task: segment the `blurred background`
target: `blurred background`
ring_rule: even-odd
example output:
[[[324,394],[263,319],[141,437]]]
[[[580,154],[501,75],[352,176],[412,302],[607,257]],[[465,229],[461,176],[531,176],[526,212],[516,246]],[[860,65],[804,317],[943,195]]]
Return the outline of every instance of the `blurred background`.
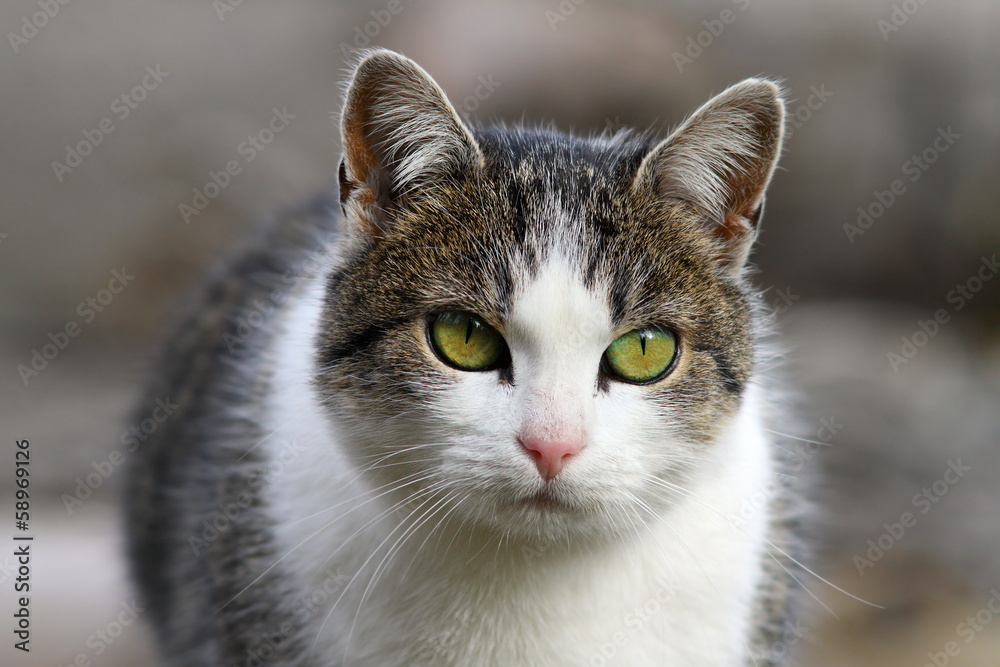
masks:
[[[32,653],[17,652],[3,623],[2,665],[150,665],[145,627],[135,622],[122,562],[115,501],[132,424],[126,422],[148,359],[178,299],[202,271],[260,221],[329,185],[339,159],[336,119],[346,66],[359,46],[387,46],[413,57],[439,80],[458,108],[475,120],[555,120],[558,127],[587,133],[631,124],[667,131],[712,94],[749,75],[783,79],[792,112],[785,154],[771,189],[757,259],[760,283],[777,313],[804,432],[817,443],[806,451],[821,511],[814,521],[817,574],[881,608],[862,604],[816,579],[810,587],[822,602],[787,647],[806,665],[1000,665],[1000,314],[1000,186],[1000,5],[989,0],[810,3],[757,0],[686,2],[383,0],[332,2],[17,0],[0,5],[5,45],[0,45],[0,200],[5,211],[0,222],[0,422],[5,445],[0,497],[12,504],[15,440],[32,443]],[[6,546],[0,554],[3,618],[13,609],[14,558]]]

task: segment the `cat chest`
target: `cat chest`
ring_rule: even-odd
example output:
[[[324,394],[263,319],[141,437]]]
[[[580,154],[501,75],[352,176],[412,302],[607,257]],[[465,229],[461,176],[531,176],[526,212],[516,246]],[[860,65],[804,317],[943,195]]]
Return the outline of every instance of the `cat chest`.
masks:
[[[606,665],[737,665],[745,651],[742,636],[746,627],[752,575],[708,558],[698,564],[684,565],[690,556],[672,553],[673,563],[663,559],[664,553],[622,555],[614,560],[579,563],[558,573],[542,567],[517,579],[505,577],[477,581],[463,577],[439,579],[421,576],[386,589],[377,606],[383,612],[359,621],[349,654],[357,655],[363,664],[400,665],[508,665],[544,667]]]

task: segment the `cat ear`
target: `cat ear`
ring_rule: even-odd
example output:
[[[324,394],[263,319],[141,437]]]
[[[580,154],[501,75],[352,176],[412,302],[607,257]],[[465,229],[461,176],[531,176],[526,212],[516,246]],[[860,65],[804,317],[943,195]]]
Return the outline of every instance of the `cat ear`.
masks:
[[[341,121],[343,157],[340,167],[340,199],[347,215],[355,219],[365,233],[378,236],[385,229],[387,212],[407,197],[424,190],[437,179],[481,165],[483,158],[476,142],[437,83],[415,62],[389,50],[376,50],[367,53],[357,64],[347,90]]]
[[[635,183],[635,187],[653,187],[661,198],[685,201],[704,215],[711,234],[720,241],[722,263],[732,273],[737,274],[745,263],[757,233],[766,189],[780,153],[783,129],[784,109],[780,90],[774,83],[761,79],[748,79],[727,89],[700,108],[669,137],[659,144],[643,159]]]

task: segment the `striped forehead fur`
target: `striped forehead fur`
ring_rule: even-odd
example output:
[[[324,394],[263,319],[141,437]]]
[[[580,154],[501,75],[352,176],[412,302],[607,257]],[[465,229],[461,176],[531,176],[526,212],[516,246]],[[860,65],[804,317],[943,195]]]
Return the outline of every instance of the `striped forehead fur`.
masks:
[[[391,226],[332,273],[322,341],[324,368],[320,381],[361,399],[377,384],[375,411],[392,395],[426,402],[425,388],[449,379],[438,375],[416,330],[423,314],[445,307],[475,311],[503,333],[515,294],[534,279],[548,258],[557,253],[572,261],[585,287],[607,302],[614,330],[662,322],[683,331],[691,372],[670,387],[671,401],[692,406],[683,416],[693,433],[716,429],[718,410],[732,410],[753,365],[754,335],[750,315],[752,296],[742,281],[729,279],[716,270],[715,246],[701,219],[684,204],[664,202],[653,188],[634,188],[637,168],[650,147],[642,135],[587,139],[543,129],[519,128],[478,128],[473,131],[484,158],[483,169],[438,177],[430,194],[406,201],[394,212]]]

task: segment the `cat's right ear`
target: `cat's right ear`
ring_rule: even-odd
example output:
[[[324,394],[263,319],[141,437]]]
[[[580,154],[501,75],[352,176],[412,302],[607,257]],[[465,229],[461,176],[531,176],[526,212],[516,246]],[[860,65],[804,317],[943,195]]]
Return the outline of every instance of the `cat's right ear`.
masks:
[[[386,230],[392,210],[409,197],[427,192],[436,183],[452,174],[464,172],[483,164],[482,154],[472,134],[462,121],[438,84],[415,62],[390,50],[369,51],[357,64],[347,90],[341,121],[343,156],[339,171],[340,198],[346,217],[364,234],[377,238]]]

